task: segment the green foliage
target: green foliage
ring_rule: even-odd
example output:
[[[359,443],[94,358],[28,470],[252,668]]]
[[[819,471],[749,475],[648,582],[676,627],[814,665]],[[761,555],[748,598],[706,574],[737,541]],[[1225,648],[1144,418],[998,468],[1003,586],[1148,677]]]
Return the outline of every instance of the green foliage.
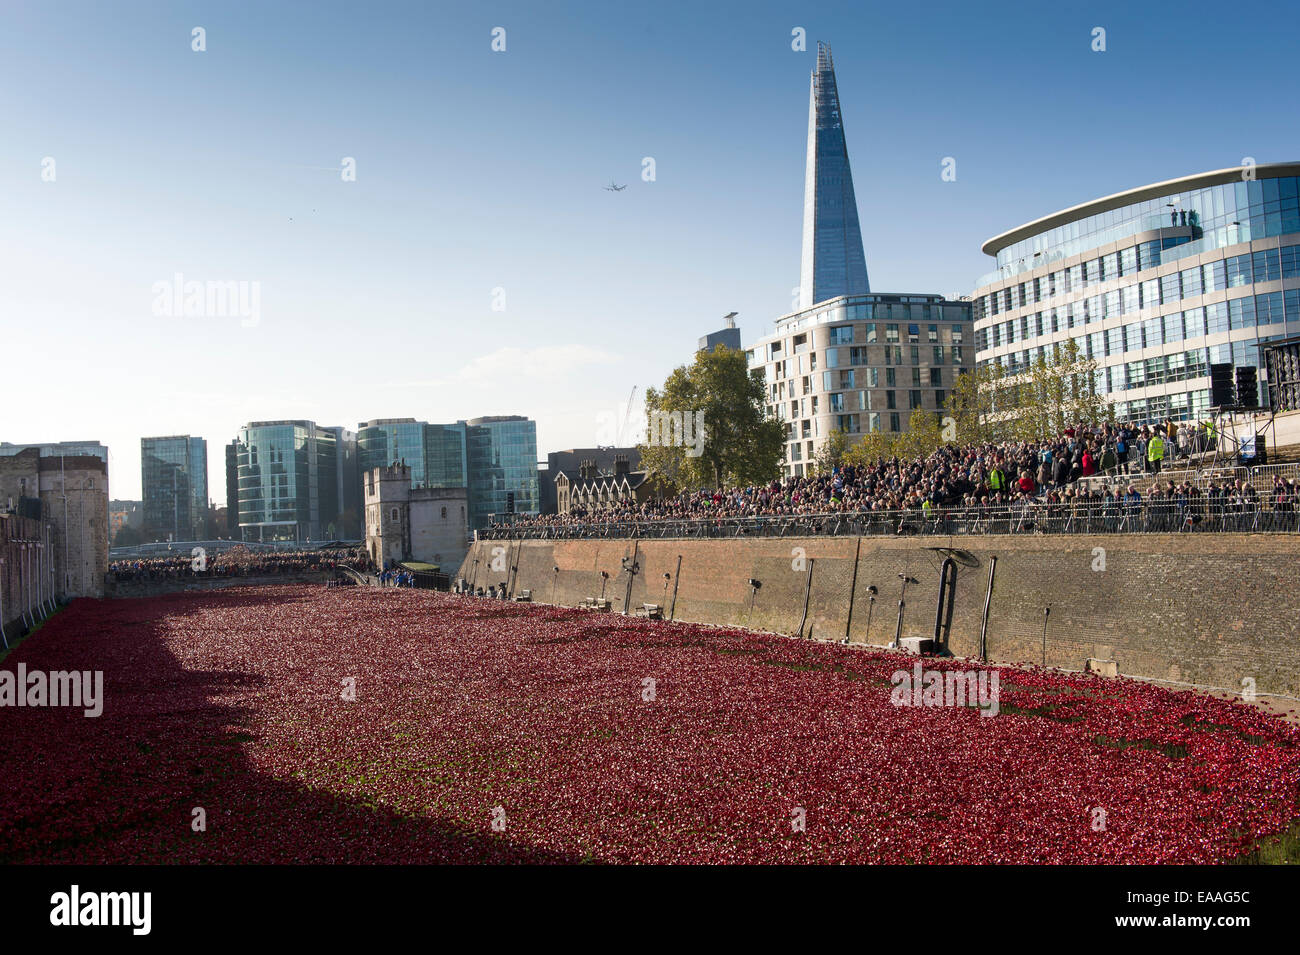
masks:
[[[674,369],[660,389],[646,389],[648,441],[638,446],[642,463],[657,486],[664,489],[691,490],[707,487],[764,483],[776,476],[784,449],[785,426],[766,411],[766,386],[760,369],[749,370],[744,351],[719,347],[715,351],[698,351],[692,364]],[[702,422],[702,434],[697,431],[695,422]]]
[[[941,414],[914,409],[906,432],[899,434],[879,432],[866,435],[842,454],[849,463],[863,463],[895,455],[908,458],[925,458],[947,441],[969,444],[1014,440],[1035,441],[1056,437],[1074,422],[1099,422],[1111,419],[1113,408],[1096,390],[1096,361],[1082,357],[1076,343],[1071,340],[1056,348],[1050,359],[1042,355],[1028,371],[1009,376],[1001,366],[984,366],[959,375]]]

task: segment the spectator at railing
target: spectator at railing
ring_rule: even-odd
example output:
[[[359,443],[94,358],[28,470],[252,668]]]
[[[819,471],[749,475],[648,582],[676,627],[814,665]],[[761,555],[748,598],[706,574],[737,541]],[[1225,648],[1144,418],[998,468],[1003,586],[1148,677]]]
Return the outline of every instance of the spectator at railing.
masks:
[[[1157,432],[1109,423],[1099,426],[1073,426],[1051,441],[967,445],[945,444],[923,459],[886,458],[838,467],[831,472],[795,477],[760,485],[694,491],[642,502],[626,500],[591,509],[575,508],[566,514],[517,517],[501,533],[529,532],[552,537],[592,534],[615,537],[641,533],[641,527],[669,522],[703,523],[732,532],[744,521],[780,521],[840,514],[861,516],[875,512],[891,515],[923,512],[938,522],[947,511],[1040,504],[1070,512],[1111,506],[1130,514],[1145,504],[1137,486],[1120,483],[1127,459],[1139,470],[1167,444],[1164,424]],[[1191,485],[1156,482],[1147,492],[1151,504],[1176,511],[1194,506],[1208,515],[1232,506],[1239,510],[1258,507],[1258,493],[1242,489],[1234,506],[1228,492],[1211,484],[1204,495]],[[1294,502],[1295,489],[1281,491],[1283,501]],[[1115,489],[1100,486],[1106,478],[1116,479]]]
[[[243,546],[238,546],[200,560],[190,555],[179,555],[113,561],[108,568],[117,581],[159,580],[198,577],[241,577],[299,573],[347,567],[362,571],[369,567],[369,559],[360,548],[320,550],[255,551]]]

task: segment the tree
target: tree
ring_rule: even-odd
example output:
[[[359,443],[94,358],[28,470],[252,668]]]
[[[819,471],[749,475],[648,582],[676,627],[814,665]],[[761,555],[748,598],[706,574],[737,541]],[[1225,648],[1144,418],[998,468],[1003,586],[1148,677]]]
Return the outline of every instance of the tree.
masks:
[[[656,484],[683,490],[769,482],[777,474],[785,442],[786,427],[766,410],[766,386],[761,369],[749,369],[744,352],[720,346],[712,351],[699,350],[690,366],[680,366],[669,375],[662,389],[646,389],[647,439],[638,446],[643,466]]]
[[[849,446],[846,435],[837,427],[828,434],[826,440],[816,454],[811,474],[828,474],[845,462],[845,454]]]
[[[1097,362],[1083,356],[1076,342],[1069,340],[1056,346],[1050,359],[1042,353],[1027,371],[1017,376],[1020,395],[1015,417],[1014,435],[1021,440],[1039,440],[1059,435],[1072,423],[1101,421],[1112,416],[1112,406],[1098,391],[1096,385]]]

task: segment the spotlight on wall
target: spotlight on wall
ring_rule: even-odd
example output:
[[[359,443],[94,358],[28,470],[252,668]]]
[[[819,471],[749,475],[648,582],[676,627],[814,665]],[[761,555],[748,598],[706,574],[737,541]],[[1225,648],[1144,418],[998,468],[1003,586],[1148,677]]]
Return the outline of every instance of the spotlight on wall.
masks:
[[[876,585],[869,585],[867,589],[868,594],[872,595],[876,595],[878,592]]]
[[[754,589],[759,589],[762,585],[760,581],[752,578],[748,580],[749,586]]]
[[[667,580],[671,579],[671,574],[666,572],[663,575],[663,580]]]

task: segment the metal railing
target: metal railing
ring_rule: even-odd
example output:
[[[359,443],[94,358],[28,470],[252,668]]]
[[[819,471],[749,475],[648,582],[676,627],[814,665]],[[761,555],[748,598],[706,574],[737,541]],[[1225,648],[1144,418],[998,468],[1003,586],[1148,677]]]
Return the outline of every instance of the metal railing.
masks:
[[[1272,506],[1266,501],[1231,501],[1201,497],[1184,500],[1152,502],[1024,503],[1000,506],[935,509],[928,515],[920,509],[841,512],[808,515],[678,520],[637,520],[491,528],[477,532],[480,540],[564,539],[643,539],[838,536],[957,535],[1035,533],[1058,534],[1237,532],[1300,532],[1300,503]]]

